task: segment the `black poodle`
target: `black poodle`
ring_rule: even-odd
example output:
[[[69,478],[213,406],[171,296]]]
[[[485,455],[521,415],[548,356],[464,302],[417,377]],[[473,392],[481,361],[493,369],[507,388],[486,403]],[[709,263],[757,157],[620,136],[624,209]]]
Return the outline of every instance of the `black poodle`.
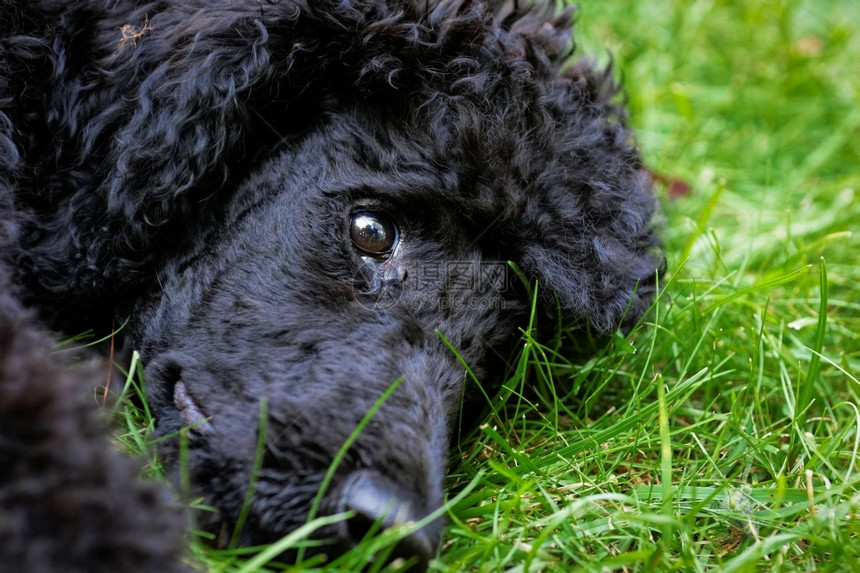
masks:
[[[464,363],[487,387],[504,375],[505,358],[530,312],[528,280],[538,285],[540,313],[601,335],[635,324],[649,307],[662,263],[652,222],[656,204],[609,71],[585,61],[570,64],[571,11],[555,12],[554,4],[491,0],[1,0],[0,6],[0,284],[0,570],[163,571],[179,568],[183,524],[169,498],[155,486],[131,481],[135,464],[106,448],[86,398],[102,378],[83,365],[71,370],[50,354],[51,340],[37,328],[67,333],[119,331],[116,344],[140,351],[163,459],[173,480],[218,510],[194,515],[196,526],[215,533],[215,544],[273,542],[313,517],[349,511],[350,518],[315,532],[330,556],[353,545],[373,527],[422,520],[440,507],[449,445],[462,417],[481,403]],[[441,521],[432,519],[395,549],[422,568],[438,547]],[[355,438],[325,484],[323,479],[350,435]]]

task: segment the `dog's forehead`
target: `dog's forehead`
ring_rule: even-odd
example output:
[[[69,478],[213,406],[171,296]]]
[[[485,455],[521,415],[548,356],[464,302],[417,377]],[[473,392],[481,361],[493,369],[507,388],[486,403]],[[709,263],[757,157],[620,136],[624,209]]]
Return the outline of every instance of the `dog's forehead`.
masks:
[[[298,211],[306,209],[317,213],[358,206],[420,213],[426,222],[447,215],[469,221],[499,220],[504,212],[508,218],[519,209],[515,199],[539,191],[529,186],[530,181],[521,176],[515,178],[508,167],[498,168],[504,161],[502,146],[486,143],[476,145],[456,132],[459,127],[437,119],[432,126],[427,124],[422,114],[382,114],[373,106],[349,105],[328,111],[311,130],[286,137],[244,184],[245,190],[235,195],[240,205],[256,193],[277,194],[278,199]]]
[[[425,214],[430,218],[440,209],[449,209],[461,201],[467,201],[470,187],[463,182],[462,159],[453,153],[446,157],[438,157],[427,141],[429,133],[401,126],[382,131],[359,112],[346,111],[336,114],[331,114],[311,131],[287,138],[267,155],[232,197],[227,222],[239,219],[255,203],[279,201],[291,212],[310,211],[318,213],[360,205],[366,208],[401,208],[406,211],[433,209]]]

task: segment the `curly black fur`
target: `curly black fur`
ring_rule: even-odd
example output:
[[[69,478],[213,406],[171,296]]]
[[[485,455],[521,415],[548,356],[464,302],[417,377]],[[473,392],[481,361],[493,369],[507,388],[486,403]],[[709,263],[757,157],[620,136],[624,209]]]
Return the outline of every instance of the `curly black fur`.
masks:
[[[130,459],[113,450],[104,436],[103,419],[82,398],[100,376],[92,366],[72,368],[51,356],[53,341],[32,326],[32,317],[4,293],[0,297],[0,470],[0,571],[16,572],[81,571],[184,571],[177,558],[182,555],[185,521],[178,507],[172,507],[170,495],[154,485],[135,481],[139,469]]]
[[[303,523],[333,455],[369,408],[396,379],[402,382],[350,449],[320,507],[323,513],[353,510],[355,519],[320,533],[340,550],[359,538],[369,522],[419,519],[440,505],[447,449],[464,400],[472,400],[459,360],[440,339],[444,336],[483,381],[501,375],[504,354],[528,310],[527,295],[505,269],[513,260],[543,293],[542,312],[603,334],[631,326],[647,311],[662,262],[652,224],[656,204],[609,71],[582,60],[569,66],[571,13],[553,11],[551,2],[528,5],[499,0],[316,1],[286,0],[1,0],[0,9],[0,238],[8,275],[0,308],[0,431],[0,560],[28,569],[146,570],[177,555],[172,515],[147,484],[117,491],[130,466],[102,448],[90,414],[77,409],[78,380],[88,376],[42,362],[50,346],[20,305],[29,306],[53,330],[103,332],[131,317],[125,346],[142,351],[149,396],[161,436],[194,424],[187,454],[180,456],[178,440],[166,440],[161,452],[177,481],[179,458],[187,457],[194,492],[221,511],[196,517],[202,528],[227,533],[236,525],[248,483],[255,479],[255,495],[239,539],[244,543],[270,542]],[[396,247],[382,254],[363,251],[349,237],[362,213],[389,225]],[[439,541],[438,521],[404,542],[402,552],[425,563]],[[61,494],[36,497],[31,492],[52,488],[58,472],[71,476],[81,493],[73,512]],[[262,399],[267,413],[262,468],[252,477]],[[98,514],[83,509],[94,495],[108,508]],[[36,526],[54,511],[54,529]],[[47,463],[32,462],[45,447]]]

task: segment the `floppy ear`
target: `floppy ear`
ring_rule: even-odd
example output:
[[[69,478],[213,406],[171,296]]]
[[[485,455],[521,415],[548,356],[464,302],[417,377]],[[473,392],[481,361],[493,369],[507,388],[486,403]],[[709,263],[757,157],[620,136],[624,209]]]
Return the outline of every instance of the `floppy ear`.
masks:
[[[597,70],[590,62],[580,62],[545,88],[554,102],[552,106],[556,120],[549,148],[551,159],[545,163],[524,206],[519,264],[529,277],[537,280],[552,314],[556,314],[556,294],[566,320],[578,321],[603,334],[633,326],[648,309],[654,295],[657,274],[665,267],[653,221],[657,207],[650,177],[644,169],[626,122],[625,110],[612,102],[618,90],[611,77],[611,69]]]
[[[307,85],[306,77],[327,58],[316,52],[325,42],[302,41],[295,28],[320,37],[312,23],[298,26],[309,10],[288,2],[262,7],[257,3],[232,3],[229,9],[207,10],[200,2],[146,5],[134,10],[103,10],[95,18],[84,6],[63,12],[64,33],[48,22],[41,31],[25,28],[46,18],[40,14],[19,18],[22,28],[11,32],[24,56],[19,55],[21,69],[47,70],[43,96],[13,99],[14,125],[31,148],[29,158],[44,178],[23,182],[22,195],[34,195],[33,204],[44,204],[44,213],[34,214],[33,237],[23,261],[35,283],[28,288],[43,300],[56,297],[57,306],[68,308],[67,293],[77,293],[86,300],[116,295],[148,279],[152,262],[174,247],[176,230],[195,225],[204,226],[226,183],[241,178],[258,153],[278,141],[294,115],[304,122],[311,114],[285,109]],[[10,155],[0,137],[0,169]],[[21,72],[21,86],[41,79]],[[72,46],[64,45],[72,38],[87,38]],[[5,118],[0,117],[0,131],[6,131]],[[38,87],[26,87],[25,93],[39,91]]]

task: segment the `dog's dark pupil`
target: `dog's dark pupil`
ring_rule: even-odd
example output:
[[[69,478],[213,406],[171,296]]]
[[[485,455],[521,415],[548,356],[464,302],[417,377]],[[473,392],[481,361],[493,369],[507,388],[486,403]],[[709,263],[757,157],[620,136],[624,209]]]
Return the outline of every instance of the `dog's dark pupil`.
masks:
[[[390,221],[380,214],[363,211],[356,211],[352,216],[350,230],[351,239],[356,247],[371,254],[384,254],[390,252],[395,245],[397,232],[394,226]]]

